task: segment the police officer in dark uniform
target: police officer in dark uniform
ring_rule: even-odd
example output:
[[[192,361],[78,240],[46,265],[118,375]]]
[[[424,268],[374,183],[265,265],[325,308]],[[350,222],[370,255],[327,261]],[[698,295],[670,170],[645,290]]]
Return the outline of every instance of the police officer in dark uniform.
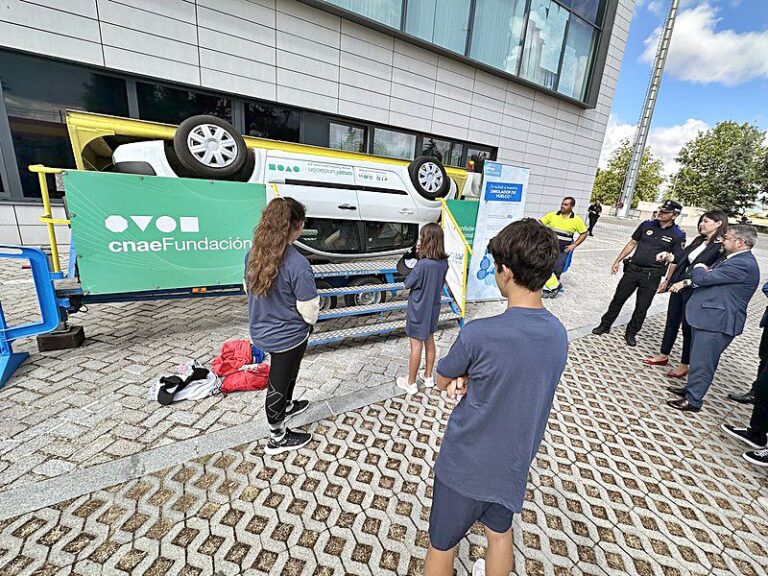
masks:
[[[685,233],[673,222],[682,210],[682,205],[672,200],[667,200],[658,210],[657,219],[644,221],[636,230],[613,264],[611,274],[617,273],[621,262],[624,261],[624,272],[607,311],[603,316],[600,323],[591,333],[598,335],[608,333],[627,299],[637,290],[636,306],[625,333],[625,341],[630,346],[636,346],[636,334],[640,331],[648,310],[656,293],[666,291],[666,280],[662,281],[667,267],[663,252],[679,253],[685,244]],[[626,257],[634,251],[632,257]]]

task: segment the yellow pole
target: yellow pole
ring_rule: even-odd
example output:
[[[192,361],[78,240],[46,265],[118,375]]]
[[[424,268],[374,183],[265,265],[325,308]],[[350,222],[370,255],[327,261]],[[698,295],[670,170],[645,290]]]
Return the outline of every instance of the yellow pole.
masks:
[[[60,172],[60,170],[55,171],[47,169],[40,165],[30,166],[30,170],[37,173],[42,197],[44,212],[43,218],[47,219],[46,224],[48,232],[53,269],[53,271],[57,273],[61,271],[58,249],[54,225],[51,221],[53,218],[52,210],[46,177],[46,173],[53,173]]]

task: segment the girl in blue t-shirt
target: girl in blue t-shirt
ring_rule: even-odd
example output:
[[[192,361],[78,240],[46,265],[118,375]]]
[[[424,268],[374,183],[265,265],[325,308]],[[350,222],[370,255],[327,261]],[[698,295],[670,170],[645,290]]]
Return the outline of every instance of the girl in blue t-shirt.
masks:
[[[291,244],[301,236],[306,216],[304,206],[289,196],[271,200],[263,212],[261,219],[254,232],[253,246],[246,257],[245,286],[248,297],[250,338],[256,347],[270,353],[271,364],[266,399],[266,413],[271,432],[265,453],[276,454],[301,448],[311,440],[310,434],[285,428],[285,420],[307,409],[309,402],[305,400],[293,400],[293,394],[301,362],[306,349],[311,328],[318,318],[319,299],[310,263]]]
[[[437,329],[441,307],[441,296],[446,274],[448,269],[447,255],[444,248],[444,234],[440,225],[433,223],[422,227],[417,248],[419,259],[416,265],[406,278],[405,287],[410,290],[408,300],[406,330],[410,343],[409,373],[407,377],[403,376],[397,378],[397,386],[409,393],[415,393],[419,390],[416,383],[422,355],[422,350],[426,347],[426,357],[425,370],[419,375],[427,387],[434,387],[433,370],[436,354],[434,335]]]

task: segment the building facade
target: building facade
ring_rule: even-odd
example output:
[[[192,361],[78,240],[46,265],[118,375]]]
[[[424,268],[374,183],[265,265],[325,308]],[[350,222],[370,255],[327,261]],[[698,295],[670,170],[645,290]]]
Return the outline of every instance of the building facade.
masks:
[[[64,125],[65,109],[77,109],[175,124],[192,114],[209,113],[225,118],[245,134],[409,159],[436,151],[445,164],[459,166],[489,158],[531,169],[526,213],[534,217],[556,208],[563,195],[575,196],[579,213],[587,209],[635,0],[162,0],[0,0],[0,243],[43,244],[48,239],[40,222],[38,181],[25,167],[36,162],[63,168],[75,165]]]

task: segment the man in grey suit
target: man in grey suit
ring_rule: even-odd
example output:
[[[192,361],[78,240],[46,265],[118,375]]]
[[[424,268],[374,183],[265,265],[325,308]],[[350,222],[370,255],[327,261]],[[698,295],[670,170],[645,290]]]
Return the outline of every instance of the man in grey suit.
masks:
[[[670,386],[667,390],[683,398],[667,401],[668,405],[682,411],[697,412],[701,410],[703,399],[711,384],[721,355],[734,338],[743,331],[748,303],[758,287],[760,275],[758,264],[751,250],[758,236],[754,227],[747,225],[733,225],[728,228],[722,244],[727,256],[714,264],[711,269],[702,264],[695,266],[689,281],[695,287],[686,307],[686,319],[692,329],[690,366],[687,385],[680,388]]]

